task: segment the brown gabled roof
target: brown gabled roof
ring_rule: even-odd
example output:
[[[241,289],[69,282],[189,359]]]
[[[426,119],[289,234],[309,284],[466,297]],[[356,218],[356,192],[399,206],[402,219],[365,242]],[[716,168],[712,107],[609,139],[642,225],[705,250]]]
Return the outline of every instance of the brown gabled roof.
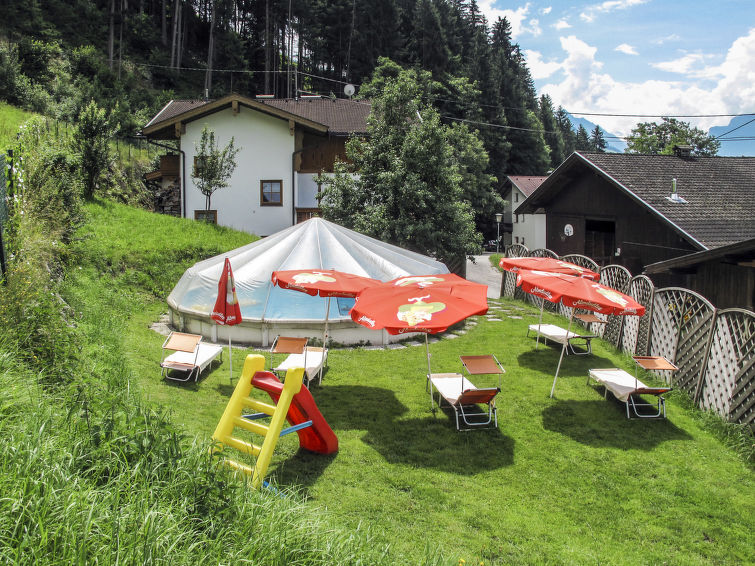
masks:
[[[370,102],[315,97],[298,99],[253,99],[233,94],[217,100],[173,100],[168,103],[143,127],[143,133],[150,137],[172,137],[171,129],[176,123],[191,121],[234,105],[245,106],[284,119],[290,119],[303,126],[335,136],[342,136],[354,134],[362,134],[366,132],[366,123],[371,107]]]
[[[648,274],[666,273],[678,269],[682,269],[698,265],[702,263],[714,260],[722,260],[742,265],[746,265],[753,267],[753,260],[755,260],[755,239],[750,239],[712,249],[698,252],[655,263],[645,266],[643,273]]]
[[[362,100],[358,101],[344,99],[316,98],[305,98],[298,99],[265,99],[259,100],[265,104],[324,125],[328,127],[328,132],[332,135],[340,136],[354,134],[362,134],[366,133],[367,118],[371,109],[371,102]]]
[[[530,213],[541,207],[567,185],[579,169],[588,169],[599,174],[671,225],[686,239],[701,249],[715,248],[755,237],[755,157],[701,157],[685,158],[669,155],[651,155],[575,152],[556,169],[517,209],[517,213]],[[671,201],[672,179],[676,179],[677,194],[687,203]]]
[[[507,176],[507,179],[523,193],[528,198],[547,178],[547,176]]]

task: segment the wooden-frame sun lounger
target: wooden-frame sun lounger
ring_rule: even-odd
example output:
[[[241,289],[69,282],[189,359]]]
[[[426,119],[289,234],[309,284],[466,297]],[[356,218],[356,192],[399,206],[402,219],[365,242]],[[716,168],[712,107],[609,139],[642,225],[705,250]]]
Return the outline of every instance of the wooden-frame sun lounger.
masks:
[[[533,324],[528,327],[527,337],[532,332],[543,337],[545,343],[549,340],[562,345],[566,344],[566,354],[571,353],[577,355],[582,355],[591,354],[591,339],[598,337],[595,335],[588,335],[572,332],[552,324]],[[585,352],[575,349],[573,341],[583,341],[579,346],[585,347]]]
[[[222,356],[223,347],[218,345],[204,343],[200,335],[177,332],[172,332],[166,339],[162,346],[163,356],[161,360],[161,373],[164,378],[184,382],[189,381],[193,376],[195,383],[199,376],[217,357]],[[180,378],[170,372],[172,371],[185,374],[185,378]],[[173,352],[166,356],[168,351]]]
[[[614,368],[589,369],[588,384],[591,378],[605,387],[604,397],[610,391],[619,400],[625,402],[627,418],[631,418],[632,414],[639,418],[665,418],[666,414],[664,394],[672,390],[672,387],[649,387],[634,376],[622,369]],[[639,395],[652,395],[657,397],[657,405],[640,400]],[[639,412],[639,407],[654,407],[654,412]]]
[[[479,388],[463,375],[459,373],[437,373],[428,375],[428,383],[431,400],[431,405],[434,409],[434,399],[433,388],[438,392],[438,407],[442,406],[443,401],[454,410],[457,430],[462,430],[461,426],[462,422],[469,427],[483,427],[491,425],[497,427],[497,411],[495,402],[497,394],[501,391],[500,377],[505,371],[495,357],[491,355],[483,356],[460,356],[465,371],[470,375],[495,374],[499,376],[498,386],[489,388]],[[487,411],[483,412],[478,411],[481,404],[487,406]]]

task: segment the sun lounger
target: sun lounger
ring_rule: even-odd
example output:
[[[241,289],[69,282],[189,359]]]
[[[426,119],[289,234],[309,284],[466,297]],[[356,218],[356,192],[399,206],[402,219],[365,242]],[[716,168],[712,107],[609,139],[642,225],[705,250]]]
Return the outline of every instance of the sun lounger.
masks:
[[[428,382],[431,400],[431,406],[434,407],[434,399],[433,388],[438,392],[438,405],[442,406],[443,401],[454,410],[457,430],[461,430],[462,422],[469,427],[482,427],[490,425],[497,427],[497,411],[495,403],[496,396],[500,391],[500,377],[505,371],[494,356],[461,356],[462,363],[466,371],[471,375],[494,374],[499,375],[499,383],[497,387],[485,388],[479,388],[463,375],[459,373],[436,373],[428,375]],[[479,405],[485,405],[488,410],[480,412]]]
[[[327,349],[307,346],[308,338],[304,338],[277,336],[270,350],[270,365],[274,372],[285,373],[289,368],[301,367],[305,369],[305,375],[307,388],[316,375],[320,377],[318,383],[321,383],[322,373],[327,356]],[[274,354],[289,354],[282,363],[274,365],[273,358]]]
[[[664,394],[671,391],[672,387],[649,387],[635,377],[624,370],[616,368],[607,369],[589,369],[588,383],[591,378],[605,387],[605,397],[610,390],[617,399],[624,402],[626,407],[627,418],[631,418],[630,409],[637,418],[666,418]],[[639,395],[653,395],[657,397],[657,406],[653,404],[642,401]],[[655,413],[638,412],[638,407],[654,407]]]
[[[160,364],[162,376],[168,379],[185,382],[193,378],[196,382],[199,376],[217,357],[222,355],[223,347],[218,345],[203,343],[200,335],[177,332],[172,332],[165,341],[162,347],[163,351],[163,357]],[[185,375],[185,377],[177,377],[176,373]]]
[[[527,335],[529,336],[530,332],[539,333],[543,337],[545,342],[550,341],[560,344],[566,344],[566,353],[572,353],[576,355],[582,355],[591,354],[591,339],[598,337],[595,335],[585,335],[572,332],[552,324],[533,324],[529,325]],[[574,346],[573,341],[583,341],[579,346],[584,347],[584,351],[577,350]]]
[[[318,384],[321,384],[323,368],[327,357],[327,350],[320,347],[314,347],[306,346],[304,352],[300,353],[292,353],[280,364],[274,368],[274,372],[285,372],[289,369],[300,367],[304,368],[307,388],[309,384],[315,377],[318,377]]]

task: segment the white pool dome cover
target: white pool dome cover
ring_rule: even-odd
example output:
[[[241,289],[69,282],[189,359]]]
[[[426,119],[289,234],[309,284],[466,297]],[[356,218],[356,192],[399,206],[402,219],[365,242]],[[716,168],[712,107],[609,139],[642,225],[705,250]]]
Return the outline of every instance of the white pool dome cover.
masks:
[[[307,269],[333,269],[386,281],[405,275],[447,273],[448,269],[444,264],[426,256],[385,243],[319,218],[313,218],[304,222],[242,247],[197,263],[186,271],[168,297],[169,306],[180,313],[193,317],[209,317],[217,296],[219,279],[226,257],[230,258],[243,322],[321,322],[325,320],[327,299],[312,297],[297,291],[282,289],[271,284],[271,273],[276,270]],[[331,301],[329,320],[333,321],[349,319],[348,312],[353,304],[353,299],[339,299]]]

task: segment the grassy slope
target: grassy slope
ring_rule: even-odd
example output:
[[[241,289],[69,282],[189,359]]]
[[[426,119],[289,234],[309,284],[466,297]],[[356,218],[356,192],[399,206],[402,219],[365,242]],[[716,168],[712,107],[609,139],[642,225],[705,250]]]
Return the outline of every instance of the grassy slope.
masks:
[[[422,562],[440,549],[444,564],[483,559],[486,563],[623,563],[730,564],[752,562],[751,533],[755,525],[754,476],[741,459],[702,427],[696,413],[681,398],[671,395],[668,421],[626,421],[622,405],[603,399],[602,391],[585,384],[587,368],[621,366],[632,372],[631,359],[598,342],[593,356],[567,358],[553,399],[547,398],[559,351],[551,347],[535,350],[533,340],[524,338],[526,323],[536,320],[536,311],[510,300],[501,303],[509,312],[498,322],[481,318],[460,337],[431,345],[435,370],[459,371],[459,353],[495,353],[507,369],[499,401],[499,430],[457,433],[445,413],[431,414],[424,386],[424,347],[388,351],[332,350],[322,387],[314,390],[315,399],[339,438],[340,452],[331,458],[299,452],[295,434],[283,438],[274,458],[273,478],[283,485],[302,485],[315,506],[328,510],[331,519],[342,526],[370,525],[379,542],[390,543],[396,562]],[[161,381],[157,363],[163,338],[147,328],[166,308],[164,302],[132,290],[139,286],[165,295],[187,266],[221,247],[230,249],[249,241],[245,236],[112,205],[92,206],[91,239],[82,243],[84,254],[96,269],[109,265],[112,289],[132,294],[138,304],[128,322],[123,344],[138,388],[149,402],[166,406],[189,433],[209,438],[230,394],[227,358],[195,386],[180,386]],[[234,349],[234,367],[237,376],[248,350]]]
[[[15,141],[17,131],[19,126],[25,121],[35,114],[12,106],[4,102],[0,101],[0,154],[5,153],[6,149]]]

